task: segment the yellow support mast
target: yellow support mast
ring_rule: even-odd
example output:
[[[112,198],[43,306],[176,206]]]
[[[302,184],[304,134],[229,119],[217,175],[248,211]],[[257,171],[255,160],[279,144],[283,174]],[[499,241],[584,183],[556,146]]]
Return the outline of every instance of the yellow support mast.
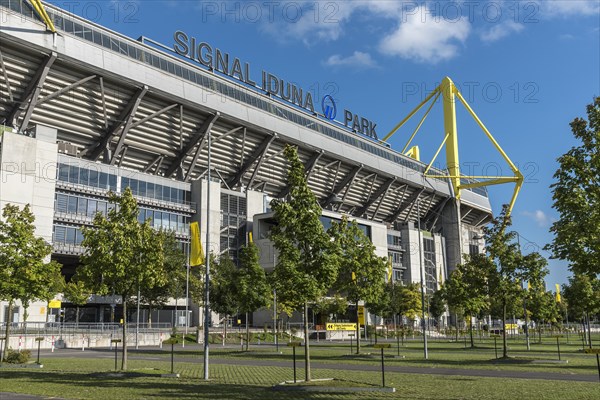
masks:
[[[442,99],[444,116],[444,133],[443,140],[436,153],[424,172],[425,177],[450,179],[456,200],[460,200],[461,190],[465,189],[515,182],[514,192],[509,204],[508,215],[511,213],[523,183],[524,177],[467,102],[449,77],[445,77],[440,85],[436,88],[406,117],[385,136],[384,140],[388,139],[395,133],[427,103],[433,98],[431,104],[415,129],[404,148],[404,152],[417,133],[431,109],[441,95]],[[513,173],[513,176],[467,176],[461,174],[460,169],[458,134],[456,114],[456,99],[460,101],[502,157],[506,161]],[[429,175],[428,173],[444,145],[446,149],[446,160],[448,175]],[[483,179],[482,181],[471,183],[462,184],[461,179]]]
[[[53,23],[53,22],[45,10],[44,6],[40,0],[30,0],[30,2],[35,10],[38,14],[39,16],[46,25],[48,30],[49,30],[53,33],[56,33],[56,29]]]

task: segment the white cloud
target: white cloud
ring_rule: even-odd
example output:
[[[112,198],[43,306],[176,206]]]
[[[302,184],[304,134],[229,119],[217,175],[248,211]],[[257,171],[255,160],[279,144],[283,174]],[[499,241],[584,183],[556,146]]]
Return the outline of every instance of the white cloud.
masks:
[[[497,41],[506,37],[513,33],[519,33],[524,29],[524,25],[513,21],[514,20],[506,20],[502,22],[495,25],[490,29],[483,33],[482,32],[481,39],[485,42],[489,43]]]
[[[528,211],[524,211],[522,214],[534,220],[538,225],[540,227],[544,228],[550,226],[550,224],[554,221],[548,215],[541,210],[536,210],[532,212]]]
[[[453,20],[442,18],[435,18],[430,11],[425,8],[427,6],[421,6],[415,14],[405,15],[405,21],[401,22],[393,32],[382,39],[379,46],[380,51],[385,54],[398,56],[420,62],[434,63],[455,57],[459,50],[457,43],[464,43],[471,31],[471,26],[466,18],[460,18]]]
[[[597,0],[546,0],[539,2],[540,10],[544,11],[553,16],[559,16],[563,17],[581,15],[598,15],[600,12],[600,2]]]
[[[378,66],[369,53],[362,52],[358,51],[354,51],[353,55],[346,57],[342,57],[341,55],[337,54],[331,56],[323,63],[328,66],[339,67],[346,67],[369,68],[374,68]]]
[[[354,15],[360,12],[379,18],[396,18],[400,13],[404,2],[400,0],[378,1],[361,0],[333,2],[328,0],[318,1],[283,1],[275,3],[263,3],[267,4],[273,4],[273,9],[269,11],[263,10],[263,17],[273,12],[274,19],[269,18],[268,22],[263,19],[261,29],[281,41],[294,40],[300,40],[307,45],[312,45],[316,43],[334,41],[340,38],[344,32],[344,27]]]

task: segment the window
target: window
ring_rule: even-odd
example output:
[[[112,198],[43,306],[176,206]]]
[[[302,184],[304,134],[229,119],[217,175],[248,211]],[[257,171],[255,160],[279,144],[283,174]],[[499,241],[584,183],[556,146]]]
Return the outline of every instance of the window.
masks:
[[[56,194],[55,206],[55,210],[58,212],[67,213],[68,196],[64,194]]]
[[[79,170],[78,166],[70,166],[69,171],[69,182],[72,183],[76,184],[79,183]]]
[[[88,199],[84,198],[80,198],[78,199],[77,214],[80,214],[85,215],[87,210],[88,204]]]
[[[71,214],[75,214],[77,211],[77,198],[73,196],[68,196],[68,201],[67,212]]]
[[[96,213],[97,209],[97,201],[93,200],[89,200],[88,202],[87,209],[87,215],[90,217],[94,217]]]
[[[61,164],[59,165],[58,180],[66,182],[68,182],[69,172],[69,166],[65,164]]]

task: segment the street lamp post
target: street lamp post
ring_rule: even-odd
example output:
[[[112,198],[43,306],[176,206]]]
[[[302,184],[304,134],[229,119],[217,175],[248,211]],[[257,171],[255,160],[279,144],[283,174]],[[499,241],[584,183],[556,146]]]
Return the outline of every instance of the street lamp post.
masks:
[[[421,292],[422,314],[422,321],[421,321],[423,336],[424,353],[424,357],[427,361],[428,357],[428,353],[427,334],[425,328],[425,318],[426,320],[425,311],[425,297],[423,265],[422,248],[422,243],[420,221],[420,201],[417,197],[417,219],[418,239],[419,243],[418,247],[419,251],[419,258],[420,280]]]
[[[209,380],[209,327],[210,319],[209,296],[210,270],[210,253],[209,249],[210,237],[210,192],[211,170],[211,129],[207,129],[208,160],[206,195],[207,202],[206,231],[206,245],[207,247],[205,259],[205,293],[204,316],[204,379]]]

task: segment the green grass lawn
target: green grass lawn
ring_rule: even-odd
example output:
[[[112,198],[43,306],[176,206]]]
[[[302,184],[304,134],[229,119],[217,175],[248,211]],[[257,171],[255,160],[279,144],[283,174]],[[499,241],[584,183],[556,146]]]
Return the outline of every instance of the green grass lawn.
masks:
[[[509,357],[513,358],[508,362],[496,359],[493,339],[478,339],[475,344],[476,348],[465,347],[464,342],[442,341],[438,340],[429,342],[429,360],[424,360],[422,343],[418,340],[407,340],[400,348],[400,353],[405,359],[389,358],[385,361],[389,365],[423,367],[440,367],[472,369],[507,370],[573,374],[598,374],[595,357],[581,353],[581,344],[576,342],[567,344],[565,339],[561,338],[561,359],[569,362],[564,364],[554,363],[540,364],[528,362],[534,360],[558,360],[556,339],[545,338],[543,344],[531,341],[531,350],[527,351],[524,341],[509,340]],[[379,350],[374,348],[367,342],[363,343],[360,353],[372,353],[374,358],[350,355],[350,342],[333,344],[322,341],[318,344],[313,342],[311,346],[311,359],[315,362],[337,364],[341,362],[351,364],[366,364],[379,365]],[[281,355],[275,353],[273,347],[252,345],[249,352],[243,352],[240,348],[223,348],[217,344],[211,345],[211,356],[228,359],[289,360],[291,364],[292,350],[286,346],[286,342],[282,342],[280,346]],[[198,347],[185,347],[175,346],[177,357],[200,357]],[[168,353],[150,349],[130,353],[134,355],[169,357]],[[396,344],[392,342],[392,348],[386,350],[385,355],[392,356],[398,354]],[[303,348],[297,348],[298,360],[303,356]],[[502,345],[498,341],[498,357],[502,356]]]
[[[112,360],[106,358],[94,359],[72,359],[50,358],[44,360],[44,368],[40,370],[2,369],[0,375],[0,387],[2,391],[34,394],[72,399],[190,399],[365,399],[392,398],[415,399],[481,399],[485,400],[515,398],[532,398],[550,400],[598,399],[599,383],[588,383],[514,379],[484,378],[386,373],[386,385],[396,387],[397,393],[337,393],[273,392],[270,388],[273,384],[292,379],[292,369],[284,367],[262,367],[212,364],[211,369],[211,379],[208,383],[201,379],[202,363],[176,363],[175,370],[182,375],[180,379],[162,378],[151,375],[160,372],[169,372],[171,366],[167,361],[149,360],[130,360],[130,371],[140,374],[121,377],[110,374],[114,365]],[[345,381],[352,386],[360,385],[369,386],[379,385],[381,377],[378,372],[348,371],[329,369],[314,369],[313,378],[337,378],[336,386]],[[303,376],[303,370],[299,369],[298,376]]]

